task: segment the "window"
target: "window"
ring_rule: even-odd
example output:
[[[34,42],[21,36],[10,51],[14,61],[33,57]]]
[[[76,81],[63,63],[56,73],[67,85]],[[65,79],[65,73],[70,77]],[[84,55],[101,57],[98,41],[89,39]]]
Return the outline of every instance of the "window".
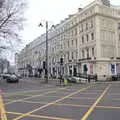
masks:
[[[84,36],[82,36],[82,43],[84,43]]]
[[[93,28],[93,21],[91,21],[91,28]]]
[[[94,58],[94,48],[92,48],[92,55]]]
[[[87,48],[86,50],[87,54],[87,58],[89,58],[89,49]]]
[[[94,33],[91,33],[91,39],[94,40]]]
[[[76,60],[78,57],[78,52],[76,50]]]
[[[77,35],[77,28],[75,28],[75,35]]]
[[[69,40],[68,42],[68,49],[69,47]]]
[[[86,23],[86,31],[88,28],[88,23]]]
[[[68,61],[69,59],[69,51],[68,53]]]
[[[88,41],[89,37],[87,33],[86,38],[88,43]]]
[[[82,50],[82,58],[84,58],[85,57],[84,52],[84,50]]]
[[[72,29],[71,33],[72,37],[74,35],[74,31]]]
[[[83,24],[81,24],[81,30],[83,33]]]
[[[74,53],[72,51],[71,55],[72,53],[71,57],[72,55],[72,59],[74,59]]]
[[[77,38],[76,40],[76,48],[77,46]]]
[[[72,46],[74,42],[72,39]]]
[[[61,45],[61,49],[63,49],[62,43]]]

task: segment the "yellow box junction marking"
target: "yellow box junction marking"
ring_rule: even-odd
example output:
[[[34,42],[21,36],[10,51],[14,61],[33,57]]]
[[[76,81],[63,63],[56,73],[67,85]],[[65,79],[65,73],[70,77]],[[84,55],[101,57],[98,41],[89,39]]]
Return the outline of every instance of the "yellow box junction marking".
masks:
[[[100,96],[90,108],[85,114],[82,118],[81,120],[86,120],[88,117],[90,115],[97,105],[101,100],[111,86],[111,84],[109,84],[105,89]]]
[[[73,120],[69,118],[68,118],[54,117],[55,116],[51,117],[53,116],[47,116],[39,115],[35,115],[31,114],[33,115],[27,115],[26,117],[39,118],[47,119],[54,120]],[[7,113],[15,115],[23,115],[23,113],[11,112],[7,112]]]
[[[26,100],[33,98],[36,98],[50,93],[54,93],[55,92],[55,90],[53,90],[52,91],[48,91],[42,94],[38,95],[34,95],[20,99],[11,101],[12,102],[7,102],[5,105],[11,104],[16,102],[20,102]],[[57,92],[58,91],[60,91],[65,89],[67,88],[60,88],[56,89]]]
[[[4,106],[3,99],[1,93],[0,94],[0,120],[7,120],[6,112]],[[1,91],[0,90],[0,92],[1,92]]]
[[[75,91],[77,92],[70,93],[70,94],[66,96],[61,98],[49,103],[42,106],[29,112],[22,115],[12,120],[20,120],[20,119],[25,117],[31,114],[32,113],[42,109],[51,105],[57,104],[56,103],[61,101],[74,95],[82,91],[84,91],[91,87],[93,85],[89,86],[88,86],[84,88],[80,88],[82,89]]]

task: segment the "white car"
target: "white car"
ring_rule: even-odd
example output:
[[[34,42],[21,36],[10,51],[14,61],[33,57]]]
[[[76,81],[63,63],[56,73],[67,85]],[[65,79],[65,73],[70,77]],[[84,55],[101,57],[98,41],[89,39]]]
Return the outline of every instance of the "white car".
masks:
[[[81,83],[81,81],[80,77],[70,77],[72,78],[68,81],[76,83]]]
[[[19,78],[14,74],[10,75],[6,80],[8,82],[14,82],[18,83],[19,82]]]

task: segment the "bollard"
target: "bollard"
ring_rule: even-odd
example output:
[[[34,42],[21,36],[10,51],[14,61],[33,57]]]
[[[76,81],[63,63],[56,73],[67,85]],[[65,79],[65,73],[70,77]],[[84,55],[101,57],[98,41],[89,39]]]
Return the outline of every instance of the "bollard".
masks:
[[[66,79],[64,79],[64,85],[68,85],[68,80]]]

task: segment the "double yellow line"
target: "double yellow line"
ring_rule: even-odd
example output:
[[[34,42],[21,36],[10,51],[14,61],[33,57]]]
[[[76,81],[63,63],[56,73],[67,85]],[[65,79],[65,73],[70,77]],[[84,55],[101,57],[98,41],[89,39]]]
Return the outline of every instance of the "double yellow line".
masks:
[[[7,120],[6,112],[4,106],[3,98],[1,94],[0,97],[0,120]]]

